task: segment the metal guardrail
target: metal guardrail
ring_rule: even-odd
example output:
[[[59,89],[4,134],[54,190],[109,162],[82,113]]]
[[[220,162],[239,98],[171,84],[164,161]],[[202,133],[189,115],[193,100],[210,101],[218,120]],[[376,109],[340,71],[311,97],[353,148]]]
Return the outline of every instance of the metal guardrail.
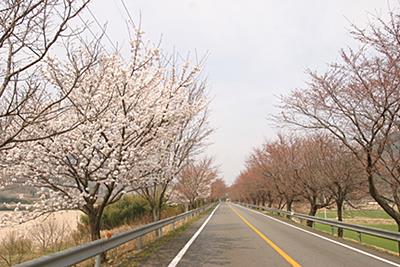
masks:
[[[141,237],[149,233],[157,231],[161,231],[163,227],[173,224],[174,228],[176,222],[199,214],[213,207],[216,204],[211,204],[180,214],[176,216],[164,219],[153,223],[147,224],[141,227],[125,232],[117,234],[108,239],[102,239],[94,241],[46,256],[42,257],[16,265],[15,267],[55,267],[70,266],[78,263],[90,258],[96,257],[96,261],[95,266],[100,266],[101,260],[101,254],[106,252],[123,244]]]
[[[303,220],[307,220],[331,226],[332,227],[340,228],[357,232],[359,235],[359,240],[361,243],[361,234],[366,234],[386,239],[400,242],[400,232],[395,232],[374,228],[358,225],[346,223],[339,221],[327,219],[320,218],[299,213],[286,211],[278,209],[271,208],[254,205],[242,203],[239,203],[240,205],[251,208],[255,209],[262,210],[269,212],[281,214],[295,218]]]

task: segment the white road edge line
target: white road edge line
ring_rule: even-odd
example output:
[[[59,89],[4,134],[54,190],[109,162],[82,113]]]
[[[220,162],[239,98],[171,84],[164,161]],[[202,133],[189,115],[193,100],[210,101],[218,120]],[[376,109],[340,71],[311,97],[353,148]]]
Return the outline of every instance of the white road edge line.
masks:
[[[221,204],[218,204],[205,221],[197,231],[185,245],[179,252],[175,257],[170,263],[168,266],[169,267],[175,267],[180,261],[186,252],[204,228],[213,215],[220,205]]]
[[[242,208],[244,208],[257,214],[260,214],[268,218],[301,231],[320,238],[335,244],[349,249],[360,253],[373,258],[380,261],[387,263],[394,266],[400,267],[400,264],[391,261],[380,257],[375,255],[356,248],[350,246],[334,240],[328,238],[317,234],[306,230],[288,223],[284,222],[280,220],[267,215],[261,212],[253,210],[243,206],[236,204],[234,204]]]

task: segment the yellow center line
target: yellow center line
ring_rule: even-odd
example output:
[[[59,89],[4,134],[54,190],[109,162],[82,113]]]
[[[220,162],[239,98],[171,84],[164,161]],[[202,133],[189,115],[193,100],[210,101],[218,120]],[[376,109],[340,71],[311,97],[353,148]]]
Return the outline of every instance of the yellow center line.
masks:
[[[258,235],[270,246],[281,256],[290,264],[295,267],[300,267],[302,266],[293,259],[286,253],[280,248],[276,245],[262,233],[254,226],[241,215],[230,205],[229,205],[232,210],[241,218],[244,223]]]

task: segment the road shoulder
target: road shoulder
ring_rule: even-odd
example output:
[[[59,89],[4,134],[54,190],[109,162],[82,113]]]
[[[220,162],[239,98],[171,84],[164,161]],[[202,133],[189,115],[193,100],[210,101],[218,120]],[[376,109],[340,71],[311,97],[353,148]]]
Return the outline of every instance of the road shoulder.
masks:
[[[188,223],[179,228],[174,231],[169,233],[160,239],[151,244],[145,248],[140,252],[127,258],[120,266],[128,267],[141,266],[149,267],[150,266],[167,266],[178,253],[182,248],[190,239],[196,232],[201,226],[211,212],[213,210],[209,210],[209,211],[198,216],[194,218]]]

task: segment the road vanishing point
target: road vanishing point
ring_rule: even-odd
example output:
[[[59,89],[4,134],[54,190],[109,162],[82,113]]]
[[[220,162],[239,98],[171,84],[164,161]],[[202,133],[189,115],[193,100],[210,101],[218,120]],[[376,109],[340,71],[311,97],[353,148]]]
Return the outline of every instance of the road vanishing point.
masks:
[[[389,266],[400,266],[400,261],[398,257],[389,255],[363,246],[353,242],[340,240],[336,238],[321,234],[309,229],[274,218],[254,210],[249,209],[236,204],[223,202],[216,207],[210,215],[197,223],[189,233],[184,232],[185,237],[179,238],[184,240],[171,240],[165,249],[162,262],[149,262],[143,266],[166,266],[170,267],[197,266],[236,266],[240,267],[265,266],[321,266],[325,267],[352,266],[372,267]],[[166,254],[171,255],[169,259],[164,258]],[[159,255],[163,255],[162,250]]]

